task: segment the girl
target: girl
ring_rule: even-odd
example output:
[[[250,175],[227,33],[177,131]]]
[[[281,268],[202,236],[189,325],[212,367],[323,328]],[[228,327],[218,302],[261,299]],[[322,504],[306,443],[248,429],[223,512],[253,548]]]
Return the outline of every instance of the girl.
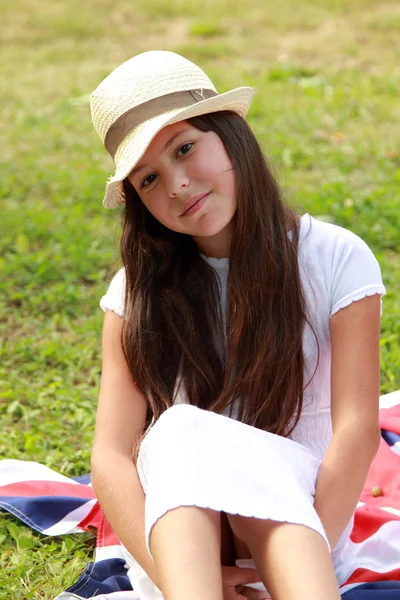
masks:
[[[346,579],[346,550],[357,502],[380,439],[378,422],[380,301],[385,291],[377,261],[366,244],[349,230],[296,213],[285,205],[255,138],[245,120],[253,91],[245,86],[220,95],[202,69],[175,53],[155,51],[137,55],[114,70],[91,94],[91,108],[94,125],[116,165],[116,173],[107,183],[104,206],[111,209],[125,203],[121,244],[123,267],[115,276],[100,304],[105,313],[103,336],[103,367],[92,462],[93,486],[108,519],[124,545],[131,581],[141,600],[215,600],[271,598],[278,600],[338,600],[340,586]]]

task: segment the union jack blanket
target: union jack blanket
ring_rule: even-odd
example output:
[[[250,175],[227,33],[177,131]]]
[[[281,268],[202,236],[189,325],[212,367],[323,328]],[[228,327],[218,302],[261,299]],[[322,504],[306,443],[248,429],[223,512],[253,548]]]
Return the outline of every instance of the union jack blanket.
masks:
[[[90,484],[90,475],[71,479],[56,472],[41,464],[25,461],[7,459],[0,461],[0,508],[12,514],[33,529],[45,535],[51,536],[83,532],[92,527],[97,528],[97,539],[94,559],[73,586],[59,594],[55,600],[139,600],[128,578],[122,551],[119,541],[104,517]],[[349,551],[346,555],[348,577],[340,591],[345,600],[400,600],[400,391],[381,397],[380,422],[382,438],[379,450],[373,461],[356,511]],[[374,495],[379,487],[379,495]]]

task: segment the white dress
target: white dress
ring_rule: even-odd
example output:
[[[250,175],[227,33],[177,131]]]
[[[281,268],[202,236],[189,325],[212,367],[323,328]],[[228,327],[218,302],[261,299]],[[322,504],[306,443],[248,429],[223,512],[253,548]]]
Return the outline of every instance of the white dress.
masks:
[[[146,496],[145,517],[145,531],[148,550],[152,527],[167,511],[180,506],[198,506],[228,513],[302,524],[318,532],[329,545],[323,526],[313,506],[313,500],[319,467],[332,435],[330,411],[330,370],[331,354],[329,318],[340,309],[368,295],[385,293],[379,265],[368,246],[356,234],[337,226],[319,221],[306,214],[300,220],[299,265],[302,284],[313,325],[318,337],[320,348],[319,368],[304,394],[304,407],[298,424],[289,439],[260,430],[229,417],[205,411],[189,405],[183,388],[176,390],[175,405],[166,411],[151,428],[140,446],[137,469]],[[140,600],[162,600],[163,596],[133,557],[125,549],[130,578]],[[124,272],[122,268],[114,278],[100,304],[103,310],[110,309],[123,316]],[[339,586],[346,580],[345,547],[353,526],[351,519],[331,554]],[[303,339],[306,382],[316,366],[317,346],[310,329],[306,326]],[[226,285],[230,259],[209,258],[201,255],[218,273],[221,289],[222,311],[226,319]],[[253,566],[252,560],[237,561],[238,566]],[[260,583],[251,587],[265,589]]]

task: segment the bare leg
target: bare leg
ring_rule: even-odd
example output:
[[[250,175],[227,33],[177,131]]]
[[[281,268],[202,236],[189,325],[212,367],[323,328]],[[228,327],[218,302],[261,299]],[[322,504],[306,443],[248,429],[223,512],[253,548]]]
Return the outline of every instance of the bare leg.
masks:
[[[223,600],[223,596],[221,572],[221,544],[220,513],[213,510],[182,506],[167,513],[154,525],[150,538],[150,546],[157,572],[159,586],[166,600]]]
[[[274,600],[340,600],[341,596],[338,587],[334,570],[328,548],[322,537],[315,531],[305,526],[289,523],[243,517],[239,515],[227,515],[233,532],[248,548],[260,577]]]

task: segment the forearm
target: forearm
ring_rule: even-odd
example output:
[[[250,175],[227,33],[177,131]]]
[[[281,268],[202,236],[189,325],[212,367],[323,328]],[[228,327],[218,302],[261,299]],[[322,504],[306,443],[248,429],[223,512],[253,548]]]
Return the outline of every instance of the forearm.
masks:
[[[107,452],[107,454],[102,456],[98,453],[92,460],[92,484],[97,497],[107,519],[110,523],[116,535],[144,570],[153,582],[157,585],[157,578],[154,563],[146,548],[144,519],[145,511],[145,498],[136,468],[129,458]]]
[[[317,479],[314,506],[321,520],[333,550],[355,510],[363,489],[370,465],[377,451],[379,444],[374,435],[369,436],[364,433],[358,433],[355,427],[334,434],[324,456]]]

